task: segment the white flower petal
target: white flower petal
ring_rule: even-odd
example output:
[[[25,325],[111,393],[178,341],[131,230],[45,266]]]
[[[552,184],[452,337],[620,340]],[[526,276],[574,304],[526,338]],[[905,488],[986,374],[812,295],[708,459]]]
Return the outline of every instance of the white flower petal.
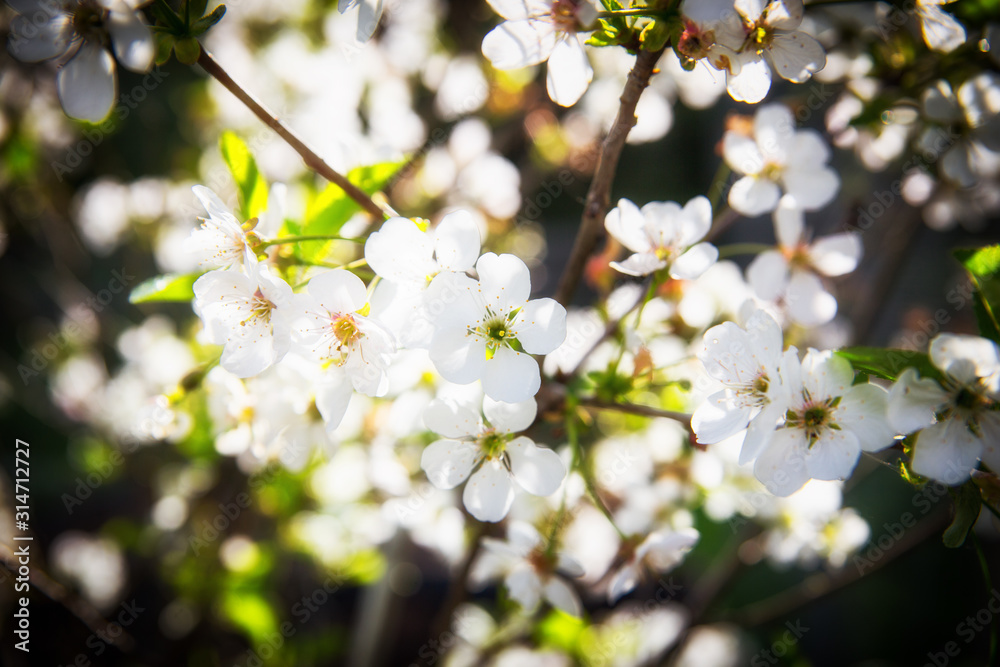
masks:
[[[314,298],[327,310],[331,313],[352,313],[364,307],[367,297],[367,290],[362,280],[349,271],[341,269],[335,269],[315,276],[309,281],[308,292]]]
[[[517,567],[506,576],[504,582],[512,599],[518,602],[526,612],[534,611],[540,602],[542,591],[542,584],[537,573],[529,564],[525,563]]]
[[[823,69],[826,63],[825,51],[818,41],[802,32],[775,35],[768,53],[776,73],[783,78],[794,83],[802,83],[806,81],[815,73]]]
[[[109,52],[98,44],[84,42],[77,52],[59,72],[57,79],[59,99],[66,114],[71,117],[95,123],[102,121],[111,111],[117,95],[117,84],[114,61]]]
[[[435,265],[433,261],[434,247],[430,238],[409,218],[395,217],[386,221],[379,230],[370,235],[365,244],[365,258],[373,271],[384,279],[397,282],[423,282],[434,271]]]
[[[616,207],[609,211],[605,219],[605,227],[609,234],[632,252],[639,253],[649,252],[653,249],[645,229],[645,220],[641,211],[634,203],[627,199],[620,199]]]
[[[136,72],[147,72],[152,65],[155,53],[154,39],[149,26],[141,14],[128,7],[125,3],[122,3],[110,11],[107,26],[110,33],[116,57],[127,69]]]
[[[696,435],[698,444],[714,444],[734,435],[747,427],[751,413],[750,409],[731,405],[727,391],[723,390],[712,394],[699,405],[692,416],[692,428]]]
[[[626,275],[639,276],[648,275],[668,266],[666,261],[660,258],[655,254],[651,252],[647,253],[638,253],[631,255],[622,262],[613,261],[609,263],[610,267]]]
[[[931,425],[935,420],[935,412],[947,402],[948,395],[935,380],[928,378],[920,378],[915,368],[906,368],[900,375],[888,394],[887,415],[892,428],[903,434],[908,434]]]
[[[609,604],[613,605],[624,595],[634,590],[638,583],[639,577],[638,565],[634,563],[625,563],[613,576],[608,586],[608,600]]]
[[[434,248],[435,256],[442,269],[453,271],[466,271],[472,269],[478,259],[481,247],[480,233],[477,225],[468,211],[460,210],[447,214],[434,230]]]
[[[40,26],[25,16],[16,17],[11,24],[11,32],[8,42],[8,50],[15,57],[24,62],[38,62],[59,56],[66,52],[73,32],[70,16],[58,13]]]
[[[728,202],[733,209],[746,216],[753,217],[772,211],[776,206],[780,197],[780,189],[777,184],[765,178],[759,178],[751,176],[745,176],[732,185],[728,197]]]
[[[764,99],[769,91],[771,84],[771,71],[768,65],[760,56],[748,55],[741,58],[739,71],[735,74],[730,73],[727,77],[727,90],[733,100],[754,104]]]
[[[723,156],[726,163],[735,172],[742,175],[751,175],[758,174],[764,166],[764,159],[759,148],[753,138],[737,132],[731,131],[724,134],[723,141]]]
[[[971,433],[965,423],[958,419],[948,419],[943,422],[927,427],[918,434],[914,447],[912,466],[913,471],[919,474],[949,485],[955,485],[963,482],[969,478],[971,471],[976,465],[983,451],[983,442]]]
[[[514,494],[513,483],[510,476],[497,459],[490,459],[483,462],[482,466],[474,473],[466,484],[463,494],[463,503],[472,516],[480,521],[495,522],[502,520],[507,514],[513,502]]]
[[[941,334],[931,341],[929,352],[932,363],[938,368],[964,382],[971,382],[977,377],[988,377],[1000,372],[1000,350],[997,345],[988,339],[973,335]],[[973,372],[969,373],[964,369],[972,367]]]
[[[583,45],[576,33],[571,33],[558,40],[548,59],[546,85],[550,99],[562,106],[567,107],[574,105],[586,91],[593,77],[593,71]]]
[[[315,403],[324,421],[327,432],[331,432],[339,426],[346,412],[353,394],[353,389],[351,383],[340,369],[335,367],[328,371],[317,385]]]
[[[670,274],[673,279],[693,280],[699,277],[713,265],[718,260],[718,250],[713,244],[706,242],[692,246],[672,263],[670,267]]]
[[[837,301],[824,287],[821,280],[812,272],[795,270],[791,275],[785,297],[785,301],[789,314],[795,321],[804,326],[816,326],[831,321],[837,312]]]
[[[800,489],[810,478],[806,464],[808,448],[804,435],[797,429],[783,428],[774,433],[768,446],[757,458],[754,468],[754,474],[773,495],[785,497]]]
[[[804,225],[804,214],[801,207],[793,197],[786,195],[781,197],[773,214],[774,229],[779,245],[786,248],[796,248],[803,239]]]
[[[560,346],[566,337],[566,309],[552,298],[544,298],[530,301],[521,309],[511,327],[516,331],[516,338],[520,343],[524,350],[530,354],[548,354]]]
[[[513,403],[526,400],[536,394],[540,386],[540,372],[536,360],[528,354],[515,351],[503,345],[497,350],[492,359],[485,361],[485,367],[482,376],[483,393],[496,400]]]
[[[498,313],[505,313],[511,308],[523,306],[530,296],[530,273],[524,262],[513,254],[497,255],[493,253],[486,253],[478,259],[476,269],[479,275],[480,291],[487,307]]]
[[[356,38],[361,43],[367,42],[372,36],[376,30],[383,11],[383,0],[361,0],[359,8]]]
[[[785,413],[786,405],[777,403],[770,403],[755,417],[750,421],[742,445],[738,462],[741,466],[758,458],[769,445],[776,432],[777,425]]]
[[[860,457],[861,450],[857,438],[852,431],[845,430],[825,430],[807,451],[805,460],[810,478],[822,480],[833,480],[846,479],[853,471]]]
[[[841,400],[836,412],[836,422],[841,428],[849,430],[855,434],[862,451],[872,452],[884,449],[894,443],[895,430],[888,423],[888,405],[889,393],[881,387],[873,384],[860,384],[851,387]]]
[[[517,484],[533,495],[544,496],[552,495],[558,489],[566,475],[566,469],[560,457],[551,449],[539,447],[529,438],[521,436],[507,444],[506,449],[511,465],[511,471]]]
[[[768,302],[775,302],[784,295],[790,276],[788,262],[783,254],[775,250],[769,250],[761,253],[753,259],[747,268],[746,275],[747,281],[758,298]]]
[[[469,384],[483,377],[486,366],[486,341],[468,335],[463,329],[440,329],[435,332],[429,352],[436,369],[445,379],[458,384]]]
[[[580,617],[582,613],[582,605],[577,595],[568,583],[557,577],[551,577],[545,585],[543,589],[543,597],[554,607],[566,613],[576,617]]]
[[[808,211],[816,210],[828,204],[834,197],[839,189],[840,183],[839,177],[834,169],[827,167],[811,170],[796,168],[790,168],[785,170],[782,175],[782,180],[787,193],[792,196],[801,207]]]
[[[541,21],[527,20],[515,20],[503,22],[486,35],[482,43],[482,54],[490,61],[494,68],[502,70],[516,69],[540,63],[548,59],[556,45],[556,37],[554,29],[551,25]]]
[[[430,482],[439,489],[452,489],[469,477],[480,456],[480,449],[475,443],[443,439],[432,443],[424,449],[421,458],[421,466]]]
[[[482,425],[478,414],[467,408],[451,401],[435,399],[425,409],[422,416],[424,424],[428,429],[447,438],[474,437],[480,433]]]
[[[854,271],[860,260],[863,251],[862,242],[859,234],[851,232],[846,232],[818,239],[810,248],[808,252],[810,262],[817,271],[827,276],[840,276]]]
[[[514,433],[526,430],[531,426],[537,416],[537,404],[534,398],[516,403],[509,403],[495,400],[486,395],[483,402],[483,413],[491,425],[500,433]]]
[[[947,53],[956,49],[965,43],[967,36],[964,27],[951,15],[939,7],[932,4],[918,3],[916,9],[920,22],[922,34],[925,42],[931,50]]]

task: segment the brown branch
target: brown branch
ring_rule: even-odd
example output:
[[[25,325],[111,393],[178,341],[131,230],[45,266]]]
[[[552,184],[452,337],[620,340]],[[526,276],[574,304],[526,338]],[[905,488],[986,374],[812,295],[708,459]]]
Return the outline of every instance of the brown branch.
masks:
[[[120,633],[110,634],[108,630],[114,624],[106,620],[97,609],[84,599],[74,596],[61,584],[57,582],[33,565],[29,576],[31,588],[36,589],[53,601],[61,605],[104,641],[117,647],[124,652],[134,649],[134,639],[119,625]],[[0,559],[9,571],[15,574],[18,572],[18,563],[14,553],[8,545],[0,543]]]
[[[810,577],[797,586],[723,616],[723,620],[733,621],[742,627],[755,627],[786,616],[795,610],[855,583],[890,564],[927,540],[940,534],[949,523],[949,511],[942,509],[910,531],[887,550],[864,571],[859,568],[844,568],[832,574],[822,573]]]
[[[663,50],[655,51],[640,51],[620,98],[620,107],[616,119],[604,141],[594,176],[586,198],[580,226],[566,267],[555,295],[556,301],[566,306],[573,297],[588,259],[603,235],[605,215],[610,203],[610,193],[619,159],[629,132],[636,123],[635,110],[641,94],[647,86]]]
[[[622,413],[649,417],[660,417],[669,418],[681,422],[690,428],[691,419],[691,415],[638,404],[611,402],[590,398],[581,398],[578,403],[584,407],[622,412]]]
[[[203,45],[197,62],[207,73],[218,81],[245,105],[265,124],[273,130],[294,150],[301,156],[307,166],[321,176],[339,187],[377,221],[381,222],[385,217],[383,210],[364,192],[352,183],[344,176],[332,168],[303,142],[293,131],[230,77],[228,73],[216,62]]]

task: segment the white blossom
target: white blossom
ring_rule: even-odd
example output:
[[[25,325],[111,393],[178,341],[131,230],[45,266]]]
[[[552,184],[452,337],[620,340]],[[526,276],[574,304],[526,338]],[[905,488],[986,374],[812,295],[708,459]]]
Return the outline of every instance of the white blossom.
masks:
[[[861,257],[862,245],[858,233],[846,232],[821,238],[812,243],[808,241],[803,221],[803,212],[794,199],[786,195],[779,202],[773,216],[778,245],[777,249],[764,251],[755,258],[747,268],[747,280],[758,298],[768,302],[781,303],[786,309],[792,320],[804,326],[817,326],[832,320],[837,311],[837,300],[825,288],[820,276],[839,276],[854,271]]]
[[[840,179],[836,172],[827,165],[830,158],[830,149],[819,133],[813,130],[796,131],[794,117],[790,109],[780,104],[772,104],[760,108],[754,117],[751,135],[734,129],[727,131],[723,139],[723,154],[726,162],[740,177],[730,190],[728,200],[733,209],[747,216],[755,216],[774,210],[780,200],[782,191],[793,197],[798,206],[807,211],[818,209],[830,202],[839,189]]]
[[[210,342],[224,346],[220,362],[223,368],[240,377],[249,377],[257,374],[282,358],[289,349],[290,340],[289,313],[292,297],[291,287],[282,279],[271,274],[267,266],[249,255],[243,270],[217,270],[206,273],[194,283],[194,309],[204,322],[207,337]]]
[[[548,61],[547,90],[551,99],[562,106],[573,106],[586,90],[593,77],[593,70],[589,62],[579,31],[587,29],[596,18],[596,9],[590,0],[487,0],[492,8],[506,20],[487,34],[482,43],[482,51],[495,68],[503,70],[522,68]]]
[[[445,437],[434,442],[423,451],[421,465],[431,483],[441,489],[452,489],[468,479],[463,494],[463,501],[468,511],[480,521],[497,522],[506,516],[513,502],[516,487],[538,496],[549,496],[558,489],[566,475],[566,469],[558,455],[550,449],[538,447],[529,437],[513,435],[529,427],[535,419],[537,406],[533,398],[517,403],[504,403],[486,397],[483,402],[483,419],[478,413],[456,403],[437,399],[430,404],[423,415],[427,428]]]
[[[786,496],[798,490],[810,479],[833,480],[846,478],[854,469],[862,451],[875,452],[894,444],[894,434],[886,415],[888,394],[882,387],[868,383],[853,385],[854,372],[849,362],[831,352],[810,349],[800,364],[794,354],[786,354],[781,370],[781,404],[784,409],[784,422],[776,428],[773,423],[764,431],[754,468],[755,475],[775,495]]]
[[[533,397],[540,387],[539,366],[531,354],[546,354],[556,349],[565,338],[566,310],[551,298],[529,300],[530,278],[527,266],[515,255],[486,253],[476,262],[479,281],[462,274],[441,273],[432,281],[426,296],[427,309],[437,318],[429,355],[438,371],[445,379],[458,384],[469,384],[480,379],[487,396],[499,401],[518,402]]]
[[[153,63],[154,45],[151,31],[134,0],[70,0],[66,3],[40,0],[8,0],[20,16],[12,22],[8,48],[12,55],[25,62],[38,62],[57,58],[61,64],[57,80],[59,99],[68,116],[94,123],[102,121],[110,112],[117,97],[115,62],[107,45],[110,44],[118,61],[128,69],[137,72],[147,72]],[[39,18],[46,19],[39,25]]]
[[[309,281],[308,294],[298,298],[292,328],[293,343],[304,355],[322,364],[326,370],[317,390],[316,405],[327,424],[327,430],[333,430],[340,424],[354,391],[370,396],[382,396],[387,392],[389,384],[387,370],[396,346],[393,336],[377,321],[367,316],[370,309],[365,286],[361,279],[346,270],[336,269],[315,276]]]
[[[709,231],[712,221],[711,206],[707,198],[700,196],[691,200],[682,208],[674,202],[649,202],[640,209],[628,199],[621,199],[605,218],[605,225],[609,234],[634,253],[623,262],[611,262],[612,267],[627,275],[642,276],[669,267],[670,277],[677,279],[696,279],[718,259],[718,251],[710,242],[698,243]]]
[[[583,568],[572,558],[562,553],[549,553],[544,549],[541,536],[532,525],[519,521],[512,521],[508,528],[508,538],[506,542],[487,537],[482,540],[484,551],[473,567],[470,579],[474,584],[482,585],[490,580],[502,577],[512,599],[516,600],[527,613],[533,612],[543,599],[553,606],[571,615],[579,617],[582,613],[582,605],[576,592],[558,573],[576,577],[584,574]]]
[[[917,473],[950,485],[958,484],[969,478],[970,472],[981,458],[994,470],[1000,469],[1000,415],[995,409],[1000,399],[1000,351],[995,343],[985,338],[967,335],[941,334],[930,342],[930,359],[934,366],[942,371],[945,377],[939,382],[929,378],[921,378],[915,368],[906,368],[890,392],[888,416],[893,427],[906,434],[917,432],[913,448],[912,470]]]

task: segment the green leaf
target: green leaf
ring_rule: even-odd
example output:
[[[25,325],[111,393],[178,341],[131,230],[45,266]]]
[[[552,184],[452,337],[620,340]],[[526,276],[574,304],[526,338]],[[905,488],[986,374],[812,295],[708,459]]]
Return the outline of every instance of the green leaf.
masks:
[[[157,276],[144,281],[134,288],[129,296],[129,302],[133,304],[155,302],[180,302],[189,301],[194,298],[193,287],[194,283],[203,273],[190,273],[188,274],[169,274]]]
[[[933,366],[927,354],[910,350],[877,348],[858,346],[839,350],[834,353],[850,362],[855,371],[892,381],[896,380],[903,370],[909,367],[915,367],[922,377],[941,379],[942,375],[940,370]]]
[[[220,138],[220,147],[225,161],[237,184],[240,196],[241,207],[244,219],[249,219],[259,216],[267,207],[267,185],[259,171],[255,161],[245,143],[233,132],[225,131]]]
[[[229,621],[241,629],[250,637],[256,640],[269,636],[277,630],[278,622],[275,614],[271,607],[263,597],[254,592],[233,590],[225,593],[222,602],[222,611]]]
[[[226,12],[226,5],[219,5],[209,14],[204,16],[196,21],[193,25],[191,30],[193,36],[200,36],[221,20]]]
[[[997,317],[1000,313],[1000,244],[977,249],[955,249],[953,255],[966,269],[975,288],[975,303],[974,308],[980,334],[1000,344],[1000,322]]]
[[[330,184],[307,203],[303,224],[298,231],[290,225],[286,225],[292,233],[304,235],[337,235],[345,223],[360,210],[360,206],[338,186]],[[369,195],[382,190],[405,163],[405,160],[355,168],[347,174],[348,180]],[[298,244],[298,253],[301,258],[311,261],[321,259],[325,255],[331,241],[311,241]]]
[[[970,481],[961,486],[953,496],[955,507],[955,515],[951,524],[945,531],[943,535],[943,542],[946,547],[955,548],[962,546],[970,530],[977,520],[981,507],[980,493],[974,482]]]
[[[184,64],[191,65],[197,62],[201,51],[201,47],[197,39],[193,37],[184,37],[186,38],[177,39],[173,48],[178,61]]]

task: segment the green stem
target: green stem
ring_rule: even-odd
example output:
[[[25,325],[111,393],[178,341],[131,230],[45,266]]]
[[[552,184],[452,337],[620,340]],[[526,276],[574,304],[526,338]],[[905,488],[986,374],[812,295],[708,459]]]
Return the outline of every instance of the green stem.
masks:
[[[359,239],[349,238],[336,235],[304,235],[296,236],[284,237],[262,242],[260,247],[265,248],[276,245],[296,243],[306,241],[321,241],[336,240],[357,243],[364,243]]]
[[[666,11],[647,8],[632,8],[609,11],[602,11],[598,12],[598,18],[605,18],[624,17],[631,16],[657,18],[670,18],[675,15],[675,12]]]
[[[623,540],[628,538],[617,525],[611,512],[600,497],[593,474],[586,462],[579,440],[576,419],[574,414],[575,401],[570,400],[567,405],[568,409],[566,420],[567,436],[572,449],[575,463],[585,482],[585,486],[595,505],[602,513]]]
[[[994,590],[988,563],[984,551],[980,542],[974,531],[970,531],[970,536],[972,539],[979,561],[988,595],[992,594]],[[997,665],[998,628],[1000,625],[1000,619],[995,619],[991,625],[990,636],[990,646],[989,659],[986,664]]]
[[[710,202],[713,212],[717,209],[724,189],[724,185],[732,173],[731,169],[723,159],[714,175],[710,185],[708,198]]]
[[[740,255],[757,254],[774,249],[774,246],[760,243],[735,243],[719,247],[719,259]]]

